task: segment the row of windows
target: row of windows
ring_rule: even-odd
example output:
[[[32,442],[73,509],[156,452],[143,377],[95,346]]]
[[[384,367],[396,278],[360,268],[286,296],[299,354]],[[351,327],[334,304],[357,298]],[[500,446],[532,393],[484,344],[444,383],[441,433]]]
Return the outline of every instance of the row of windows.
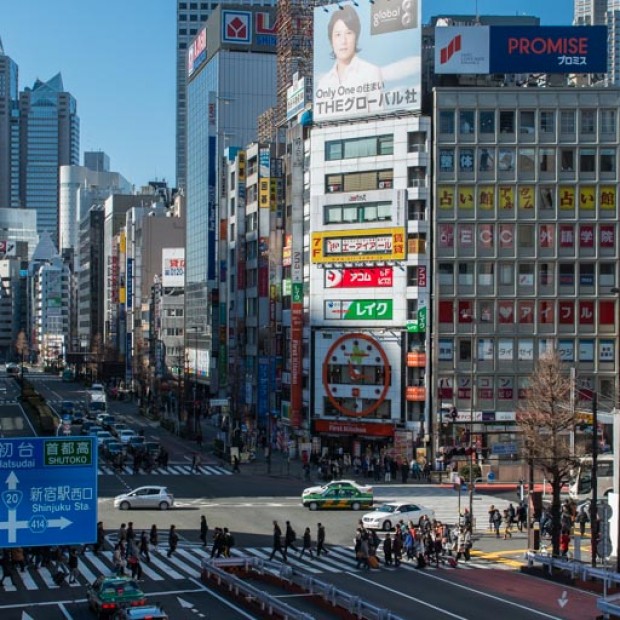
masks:
[[[472,148],[462,147],[458,149],[452,148],[440,148],[439,153],[439,172],[444,173],[454,173],[456,169],[456,156],[458,152],[458,171],[463,173],[484,172],[515,173],[532,176],[536,172],[554,174],[558,171],[563,172],[596,173],[609,174],[611,179],[617,177],[617,150],[613,148],[559,148],[498,148]]]
[[[386,170],[378,170],[359,172],[334,174],[326,175],[325,180],[325,191],[328,193],[333,193],[363,191],[367,191],[379,189],[393,189],[393,169]]]
[[[369,202],[369,203],[335,205],[329,205],[324,207],[324,224],[353,223],[359,223],[391,220],[391,214],[392,206],[391,202]]]
[[[327,141],[325,144],[325,157],[326,161],[332,161],[352,158],[378,156],[383,155],[392,155],[394,146],[393,135],[384,135],[341,140]]]
[[[562,361],[592,363],[596,360],[613,364],[615,360],[615,344],[613,340],[575,339],[569,338],[565,339],[539,338],[536,343],[534,338],[503,338],[481,337],[476,339],[476,362],[498,362],[513,363],[517,361],[534,361],[535,344],[538,346],[538,356],[541,357],[550,351],[557,350]],[[451,339],[439,339],[439,362],[452,362],[456,351],[458,362],[470,362],[472,358],[472,338],[459,338],[456,343]],[[492,377],[487,377],[481,381],[478,374],[475,383],[480,387],[493,385]],[[461,387],[470,384],[469,377],[467,383]]]
[[[456,283],[462,287],[473,287],[475,280],[480,287],[493,287],[497,285],[513,289],[518,283],[519,291],[532,294],[537,280],[540,287],[552,287],[555,281],[563,290],[574,289],[576,283],[581,287],[593,288],[596,281],[600,289],[609,291],[616,285],[615,262],[564,262],[560,263],[542,262],[538,264],[530,262],[501,262],[497,263],[481,261],[477,263],[471,262],[444,263],[438,265],[439,286],[453,288],[455,283],[455,273],[457,277]],[[598,267],[598,280],[595,276]]]
[[[198,3],[187,3],[183,2],[179,4],[179,10],[187,10],[189,6],[189,10],[198,10],[199,6]],[[209,10],[209,3],[205,2],[200,2],[200,10]],[[211,8],[215,8],[217,5],[217,3],[213,3]]]
[[[594,136],[599,128],[602,134],[615,134],[617,126],[617,111],[613,109],[582,108],[578,110],[574,109],[548,110],[494,110],[452,109],[439,111],[439,134],[456,134],[458,122],[458,134],[463,135],[475,134],[477,128],[478,134],[494,135],[497,127],[502,134],[525,134],[534,134],[538,128],[539,134],[554,134],[559,128],[560,134],[575,134],[578,122],[580,134]]]

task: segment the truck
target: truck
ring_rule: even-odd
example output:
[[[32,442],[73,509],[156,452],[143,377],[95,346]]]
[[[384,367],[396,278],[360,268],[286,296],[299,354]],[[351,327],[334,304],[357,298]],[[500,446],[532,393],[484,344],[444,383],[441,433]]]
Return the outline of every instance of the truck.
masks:
[[[88,403],[89,413],[95,417],[99,414],[107,412],[107,401],[105,392],[101,391],[89,391],[88,394]]]

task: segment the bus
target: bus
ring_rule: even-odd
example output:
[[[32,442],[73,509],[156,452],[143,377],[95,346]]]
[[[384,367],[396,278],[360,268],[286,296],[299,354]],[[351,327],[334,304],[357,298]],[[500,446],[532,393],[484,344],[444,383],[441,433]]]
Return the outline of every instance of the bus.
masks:
[[[578,502],[588,500],[592,498],[592,456],[586,456],[579,459],[579,463],[575,469],[569,485],[569,494],[570,498]],[[599,500],[605,498],[610,493],[614,491],[613,486],[613,454],[608,453],[597,456],[597,495]]]

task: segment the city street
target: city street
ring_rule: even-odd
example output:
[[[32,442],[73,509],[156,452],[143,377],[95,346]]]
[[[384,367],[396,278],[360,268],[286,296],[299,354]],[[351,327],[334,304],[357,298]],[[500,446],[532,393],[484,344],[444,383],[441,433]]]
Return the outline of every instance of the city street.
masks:
[[[80,584],[56,587],[47,568],[16,573],[14,586],[7,578],[0,608],[5,619],[91,618],[85,599],[86,585],[113,568],[112,551],[120,524],[132,521],[137,535],[156,524],[160,532],[159,550],[152,550],[150,563],[142,562],[144,576],[143,587],[150,601],[162,603],[172,617],[224,618],[252,617],[218,594],[211,592],[199,581],[200,562],[211,553],[200,546],[199,531],[200,515],[206,515],[211,533],[216,526],[229,528],[237,542],[232,554],[268,559],[271,549],[273,519],[283,525],[289,519],[299,536],[309,526],[315,542],[318,521],[326,526],[329,554],[319,560],[299,559],[294,551],[289,554],[290,566],[363,597],[379,607],[387,607],[404,618],[490,618],[595,618],[594,596],[569,591],[567,604],[561,605],[565,588],[516,573],[525,549],[525,534],[516,534],[510,541],[497,540],[486,532],[488,507],[493,504],[503,509],[509,500],[490,495],[474,495],[474,514],[478,521],[473,560],[454,569],[444,566],[419,569],[406,561],[399,569],[383,567],[370,573],[357,569],[353,549],[354,532],[363,511],[309,511],[300,504],[301,490],[310,484],[297,476],[269,476],[243,466],[240,474],[232,474],[229,467],[205,456],[200,473],[189,473],[193,448],[160,428],[158,424],[137,416],[137,404],[111,401],[110,411],[134,428],[145,427],[147,438],[159,441],[171,452],[168,470],[157,469],[151,474],[116,473],[100,463],[98,517],[105,524],[107,546],[99,558],[87,549],[80,558]],[[374,485],[375,504],[404,498],[434,509],[437,519],[453,523],[458,513],[458,494],[452,489],[426,484],[392,484]],[[175,506],[168,511],[148,510],[119,511],[112,506],[115,495],[145,484],[166,485],[175,497]],[[57,378],[32,373],[31,378],[54,408],[62,399],[84,400],[86,391],[76,384],[63,383]],[[173,523],[180,534],[180,545],[171,558],[167,557],[167,531]],[[21,408],[18,403],[6,402],[0,405],[1,420],[18,420]],[[5,401],[13,401],[17,384],[10,379]],[[286,600],[295,606],[295,597]],[[464,508],[468,497],[461,497]]]

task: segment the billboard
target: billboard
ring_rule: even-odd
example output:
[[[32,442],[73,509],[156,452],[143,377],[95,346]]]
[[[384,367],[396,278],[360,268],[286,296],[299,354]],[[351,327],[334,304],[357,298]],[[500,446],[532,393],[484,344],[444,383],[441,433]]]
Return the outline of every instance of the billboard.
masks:
[[[191,76],[198,67],[206,60],[207,50],[207,29],[205,28],[201,29],[195,39],[188,45],[187,62],[187,77]]]
[[[325,269],[325,288],[389,288],[393,286],[393,271],[392,267],[370,267],[366,268]]]
[[[162,285],[165,287],[184,287],[185,283],[185,248],[162,248]]]
[[[315,121],[337,120],[392,112],[402,110],[419,110],[421,102],[421,16],[419,0],[376,0],[372,3],[354,3],[344,2],[316,7],[314,13],[314,72],[313,117]]]
[[[287,121],[297,116],[305,107],[305,78],[301,77],[300,79],[294,79],[292,85],[287,90],[287,110],[286,117]]]
[[[353,263],[357,261],[367,262],[372,261],[405,260],[405,241],[406,237],[404,228],[383,228],[379,229],[367,229],[363,231],[329,231],[312,233],[312,262],[316,264],[335,263]]]
[[[605,73],[607,69],[607,28],[603,26],[460,26],[456,27],[436,27],[435,32],[435,72],[439,74],[545,73]]]

